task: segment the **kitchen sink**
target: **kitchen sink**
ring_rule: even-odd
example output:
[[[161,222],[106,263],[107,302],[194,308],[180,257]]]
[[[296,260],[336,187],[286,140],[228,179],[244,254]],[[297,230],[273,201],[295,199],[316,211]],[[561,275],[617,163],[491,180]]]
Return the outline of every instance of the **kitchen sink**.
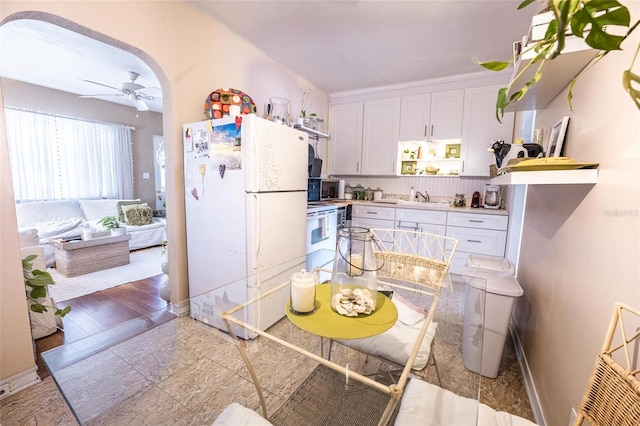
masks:
[[[397,204],[408,205],[410,205],[430,207],[449,207],[451,206],[450,202],[426,202],[406,201],[402,201]]]

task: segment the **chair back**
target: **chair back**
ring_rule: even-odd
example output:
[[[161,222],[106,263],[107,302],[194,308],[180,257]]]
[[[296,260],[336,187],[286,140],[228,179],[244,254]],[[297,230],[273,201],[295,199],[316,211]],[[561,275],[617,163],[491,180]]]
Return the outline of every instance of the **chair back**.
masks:
[[[580,406],[578,416],[574,425],[581,425],[584,418],[593,426],[625,426],[640,425],[640,385],[638,365],[640,349],[640,312],[621,303],[616,303],[613,316],[609,328],[601,353],[597,357],[596,362]]]
[[[373,233],[375,242],[374,247],[376,260],[381,267],[377,272],[378,278],[404,281],[433,290],[437,292],[449,282],[446,278],[458,243],[457,239],[418,231],[391,229],[374,228],[369,230]]]

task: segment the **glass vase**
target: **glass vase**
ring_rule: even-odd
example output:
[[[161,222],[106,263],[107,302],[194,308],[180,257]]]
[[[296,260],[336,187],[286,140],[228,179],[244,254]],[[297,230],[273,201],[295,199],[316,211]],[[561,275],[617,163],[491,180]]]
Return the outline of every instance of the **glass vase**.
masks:
[[[374,251],[374,243],[373,236],[369,229],[358,227],[346,227],[339,230],[338,235],[337,246],[331,283],[331,303],[332,309],[341,315],[354,317],[370,314],[376,310],[377,288],[377,266]]]

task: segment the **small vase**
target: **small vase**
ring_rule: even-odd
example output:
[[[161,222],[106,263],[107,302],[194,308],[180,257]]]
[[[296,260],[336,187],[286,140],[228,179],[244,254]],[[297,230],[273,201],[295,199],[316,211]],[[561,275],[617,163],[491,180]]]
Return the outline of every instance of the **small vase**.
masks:
[[[168,276],[166,275],[165,275],[161,278],[162,280],[158,289],[159,293],[159,296],[164,300],[168,302],[170,302],[170,281]]]
[[[111,229],[111,232],[112,236],[121,236],[126,234],[126,228],[122,227],[118,227],[120,228],[115,228]]]

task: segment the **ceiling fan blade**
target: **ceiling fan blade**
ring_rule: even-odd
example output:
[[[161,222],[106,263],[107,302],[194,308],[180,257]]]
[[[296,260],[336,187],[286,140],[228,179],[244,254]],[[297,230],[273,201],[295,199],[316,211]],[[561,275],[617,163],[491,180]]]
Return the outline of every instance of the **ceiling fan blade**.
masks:
[[[138,111],[148,111],[149,109],[149,108],[145,102],[141,99],[136,99],[135,101],[135,105]]]
[[[98,85],[112,89],[118,91],[120,91],[120,88],[115,87],[100,83],[88,80],[81,79],[81,81],[84,81],[89,83]]]

